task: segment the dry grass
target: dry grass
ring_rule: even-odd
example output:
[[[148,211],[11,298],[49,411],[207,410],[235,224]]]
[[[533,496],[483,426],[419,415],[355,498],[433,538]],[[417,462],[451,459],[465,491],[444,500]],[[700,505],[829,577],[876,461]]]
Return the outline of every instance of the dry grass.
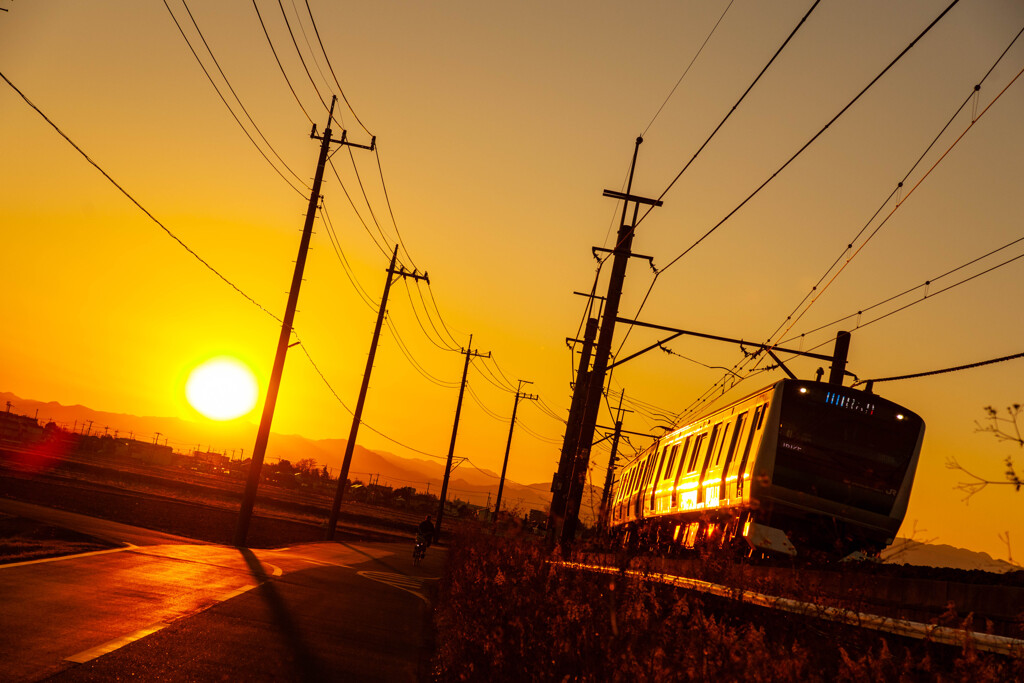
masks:
[[[1024,679],[1024,661],[979,654],[968,646],[959,651],[928,644],[884,638],[875,633],[774,613],[730,601],[695,596],[661,584],[628,577],[578,573],[554,566],[538,546],[522,539],[507,539],[471,532],[454,539],[447,572],[441,586],[435,616],[437,643],[433,673],[436,680],[559,681],[654,680],[677,681],[1003,681]]]
[[[0,564],[6,564],[106,549],[114,546],[104,541],[65,529],[50,526],[32,520],[0,514]]]

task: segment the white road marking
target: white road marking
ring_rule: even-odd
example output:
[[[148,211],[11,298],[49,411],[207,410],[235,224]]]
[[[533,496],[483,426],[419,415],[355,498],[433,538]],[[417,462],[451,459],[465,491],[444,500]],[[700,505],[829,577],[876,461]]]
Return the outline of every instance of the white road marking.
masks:
[[[138,546],[126,542],[125,547],[76,554],[51,557],[21,562],[5,564],[0,564],[0,569],[4,569],[29,565],[58,561],[68,560],[119,552],[136,549]]]
[[[84,663],[120,648],[166,627],[167,623],[162,623],[141,629],[132,633],[110,641],[98,646],[84,651],[67,658],[64,660],[76,663]]]
[[[429,605],[427,597],[419,591],[427,579],[416,577],[412,577],[400,574],[384,572],[366,571],[359,571],[357,574],[371,580],[387,584],[415,595]]]

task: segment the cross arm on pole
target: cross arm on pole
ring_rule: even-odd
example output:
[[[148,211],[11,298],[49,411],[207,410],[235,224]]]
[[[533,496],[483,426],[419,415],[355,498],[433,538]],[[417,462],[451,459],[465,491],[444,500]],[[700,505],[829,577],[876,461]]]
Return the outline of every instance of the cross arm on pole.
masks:
[[[763,350],[769,350],[812,358],[825,361],[833,361],[833,356],[767,345],[749,342],[744,340],[683,330],[666,326],[643,322],[633,319],[617,317],[616,321],[663,331],[679,333],[675,336],[685,335],[757,348]],[[644,350],[648,351],[657,346],[657,344]]]

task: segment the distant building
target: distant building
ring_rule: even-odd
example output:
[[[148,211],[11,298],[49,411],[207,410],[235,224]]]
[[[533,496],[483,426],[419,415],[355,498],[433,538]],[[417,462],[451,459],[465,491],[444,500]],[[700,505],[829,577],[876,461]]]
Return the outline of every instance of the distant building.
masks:
[[[35,443],[44,439],[45,431],[35,418],[8,412],[0,412],[0,445],[19,445],[29,443]]]

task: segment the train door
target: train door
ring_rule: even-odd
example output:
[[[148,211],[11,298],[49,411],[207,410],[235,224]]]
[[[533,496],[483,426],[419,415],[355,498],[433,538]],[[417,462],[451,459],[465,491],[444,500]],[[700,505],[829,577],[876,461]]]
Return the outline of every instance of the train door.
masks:
[[[701,459],[701,469],[700,474],[697,480],[697,501],[698,505],[702,505],[705,500],[704,481],[714,450],[723,423],[719,423],[713,426],[708,442],[708,445]]]
[[[719,493],[719,500],[728,499],[727,484],[731,465],[733,464],[738,442],[743,432],[748,412],[744,411],[736,419],[722,469],[721,478],[721,483]]]
[[[750,421],[750,427],[741,458],[737,471],[737,479],[736,492],[737,498],[743,498],[744,492],[746,485],[746,470],[750,455],[755,443],[755,437],[763,425],[764,415],[767,409],[767,404],[761,404],[756,407]]]
[[[678,490],[682,476],[686,471],[686,465],[689,447],[692,439],[692,435],[688,435],[683,442],[674,479],[672,480],[671,487],[670,507],[675,508],[679,503]]]

